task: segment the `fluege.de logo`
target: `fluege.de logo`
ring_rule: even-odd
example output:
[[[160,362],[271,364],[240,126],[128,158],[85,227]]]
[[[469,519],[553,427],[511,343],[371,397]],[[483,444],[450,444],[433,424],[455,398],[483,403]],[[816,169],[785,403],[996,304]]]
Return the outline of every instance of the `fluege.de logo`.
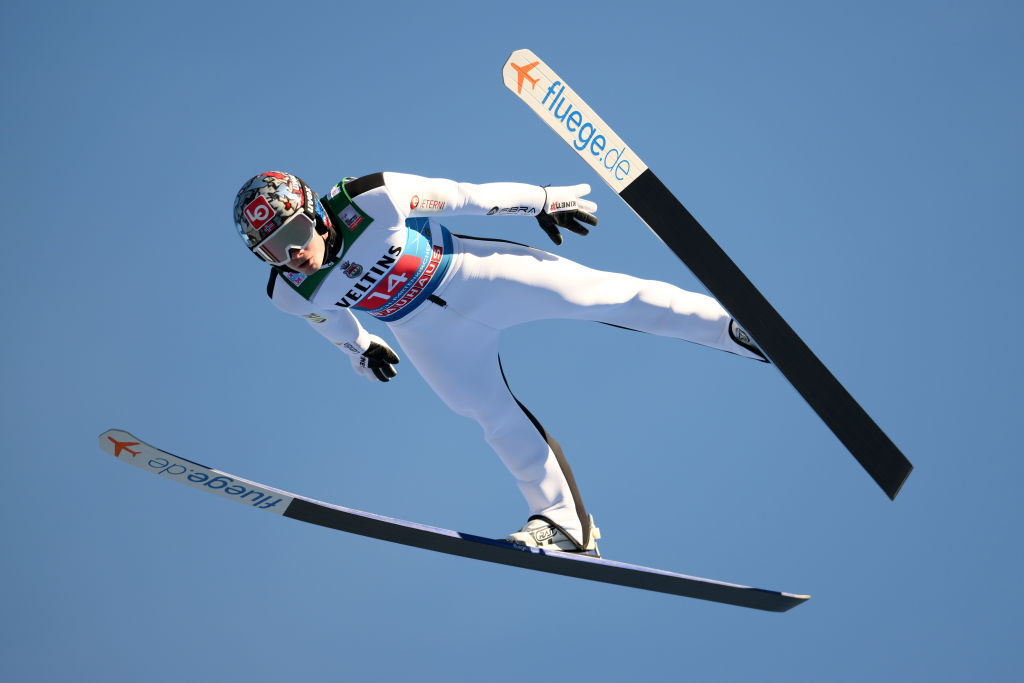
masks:
[[[619,182],[627,180],[631,170],[631,164],[626,155],[627,150],[624,144],[621,149],[614,147],[605,149],[608,144],[605,134],[601,132],[596,124],[591,122],[580,106],[570,101],[565,93],[566,87],[561,81],[555,80],[549,86],[541,101],[542,105],[547,105],[547,110],[554,119],[562,123],[569,132],[575,134],[575,138],[571,142],[574,148],[582,154],[588,152],[595,157],[602,167]]]
[[[616,193],[620,193],[648,170],[647,166],[585,101],[571,86],[529,50],[521,49],[512,53],[503,70],[504,84],[558,134]],[[624,95],[615,84],[609,84],[605,89],[607,94],[620,100]]]
[[[263,490],[244,480],[239,480],[191,462],[168,455],[150,458],[145,465],[159,475],[174,479],[181,480],[191,486],[210,490],[224,497],[231,498],[261,509],[273,508],[284,502],[282,508],[286,508],[290,501],[285,502],[283,498],[272,492]],[[283,509],[279,509],[275,512],[283,513]]]

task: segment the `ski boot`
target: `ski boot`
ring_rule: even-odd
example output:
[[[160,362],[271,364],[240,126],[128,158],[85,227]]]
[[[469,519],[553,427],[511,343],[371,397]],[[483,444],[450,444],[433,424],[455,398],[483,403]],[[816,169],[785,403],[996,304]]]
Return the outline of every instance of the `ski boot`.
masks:
[[[600,537],[600,530],[594,525],[593,517],[589,515],[589,536],[583,546],[576,543],[563,529],[546,518],[541,516],[530,517],[527,523],[520,531],[510,534],[505,540],[513,544],[542,549],[584,554],[595,557],[601,557],[596,542]]]

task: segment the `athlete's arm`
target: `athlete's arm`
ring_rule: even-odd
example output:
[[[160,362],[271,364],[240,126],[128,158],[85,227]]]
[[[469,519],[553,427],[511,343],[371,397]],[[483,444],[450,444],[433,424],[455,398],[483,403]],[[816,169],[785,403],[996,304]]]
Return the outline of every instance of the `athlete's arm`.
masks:
[[[479,184],[463,183],[441,178],[429,178],[404,173],[384,172],[383,177],[393,202],[409,216],[468,215],[536,215],[543,210],[546,195],[543,187],[523,183],[503,182]]]
[[[409,216],[447,215],[509,215],[534,216],[555,244],[562,244],[560,227],[581,235],[589,234],[586,225],[595,226],[598,219],[593,215],[598,205],[582,197],[590,192],[590,186],[586,184],[571,186],[538,186],[521,183],[503,182],[476,184],[390,172],[382,175],[394,203]]]
[[[335,310],[323,310],[313,305],[286,285],[276,286],[273,279],[267,289],[274,304],[282,311],[305,319],[315,331],[347,354],[355,372],[371,380],[387,382],[398,373],[393,367],[400,359],[384,340],[363,328],[350,310],[342,308]]]

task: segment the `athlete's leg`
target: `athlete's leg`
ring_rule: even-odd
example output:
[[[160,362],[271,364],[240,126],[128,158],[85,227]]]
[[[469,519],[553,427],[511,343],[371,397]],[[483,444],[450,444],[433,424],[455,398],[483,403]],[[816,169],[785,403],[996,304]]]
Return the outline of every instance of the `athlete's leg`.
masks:
[[[658,335],[682,339],[749,357],[761,359],[761,355],[738,342],[730,332],[731,315],[714,299],[706,295],[687,291],[663,282],[642,279],[623,274],[596,270],[538,249],[506,242],[468,238],[459,235],[459,246],[463,252],[459,275],[450,297],[450,304],[464,314],[499,329],[534,320],[560,318],[599,321]]]
[[[468,319],[451,310],[427,303],[428,308],[390,326],[405,354],[436,393],[454,412],[476,420],[483,428],[486,440],[513,475],[529,507],[530,515],[542,515],[561,527],[578,544],[588,537],[588,521],[570,469],[557,442],[551,438],[537,420],[513,396],[504,378],[498,356],[498,330]]]

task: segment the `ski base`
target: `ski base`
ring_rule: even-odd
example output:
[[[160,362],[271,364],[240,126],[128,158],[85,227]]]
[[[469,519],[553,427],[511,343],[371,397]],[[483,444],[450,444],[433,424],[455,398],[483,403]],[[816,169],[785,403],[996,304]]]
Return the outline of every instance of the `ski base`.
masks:
[[[410,522],[318,501],[240,478],[157,449],[124,430],[108,430],[99,436],[99,445],[104,451],[139,468],[210,493],[296,520],[390,542],[488,562],[577,578],[773,612],[784,612],[808,600],[809,596],[756,588],[701,578],[589,556],[517,546],[507,542]]]

